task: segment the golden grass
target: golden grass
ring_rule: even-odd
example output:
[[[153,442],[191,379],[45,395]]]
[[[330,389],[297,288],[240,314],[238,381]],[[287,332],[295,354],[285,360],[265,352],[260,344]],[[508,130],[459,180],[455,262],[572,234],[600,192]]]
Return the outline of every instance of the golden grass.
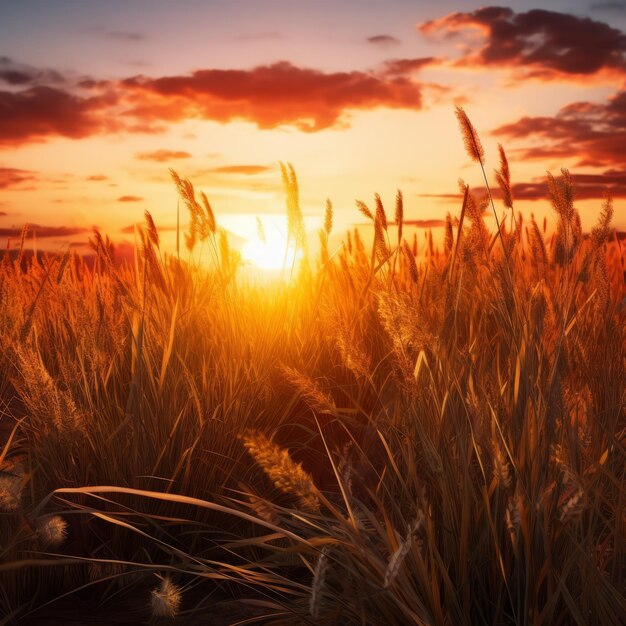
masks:
[[[515,211],[506,156],[501,148],[497,180],[511,215],[492,234],[482,216],[492,199],[477,197],[461,180],[460,216],[446,219],[442,249],[428,236],[423,246],[405,224],[403,198],[397,193],[393,233],[381,198],[375,195],[373,212],[360,200],[356,207],[372,224],[372,233],[349,232],[337,253],[328,248],[334,213],[328,201],[318,262],[307,256],[287,281],[262,286],[249,282],[206,197],[173,172],[174,181],[192,218],[186,245],[211,257],[209,269],[162,252],[157,227],[148,213],[132,265],[116,265],[112,242],[95,231],[93,268],[77,255],[25,258],[23,239],[18,255],[0,263],[0,392],[6,435],[0,443],[0,613],[18,618],[74,589],[92,586],[102,600],[139,587],[138,602],[157,616],[176,615],[182,602],[179,582],[190,583],[184,597],[199,615],[210,615],[206,591],[262,602],[272,623],[383,624],[618,624],[624,607],[626,287],[623,244],[611,233],[612,203],[607,199],[591,234],[583,234],[569,171],[548,179],[549,196],[555,212],[554,235]],[[282,165],[292,243],[305,244],[296,175],[291,165]],[[484,152],[471,121],[458,111],[469,154],[484,167]],[[155,572],[163,583],[153,590]]]

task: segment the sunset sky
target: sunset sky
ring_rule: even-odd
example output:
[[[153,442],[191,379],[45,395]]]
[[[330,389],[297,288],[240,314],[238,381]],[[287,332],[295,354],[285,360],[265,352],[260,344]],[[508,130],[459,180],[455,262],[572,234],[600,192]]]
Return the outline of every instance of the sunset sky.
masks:
[[[595,221],[605,189],[611,189],[616,202],[616,227],[626,229],[626,1],[574,1],[512,2],[500,7],[462,1],[419,2],[406,0],[275,1],[3,0],[0,4],[0,246],[17,239],[24,223],[37,224],[37,243],[54,251],[85,240],[94,224],[120,244],[133,242],[132,226],[148,208],[171,246],[176,218],[176,194],[167,170],[172,167],[207,193],[220,223],[242,239],[256,237],[256,215],[283,214],[284,204],[278,161],[292,162],[299,176],[302,205],[312,231],[319,226],[327,196],[333,200],[339,230],[359,219],[354,199],[370,202],[377,191],[390,209],[398,187],[404,192],[407,218],[436,226],[448,210],[459,213],[458,177],[479,188],[482,174],[465,154],[454,114],[454,104],[462,104],[482,137],[491,173],[497,166],[497,143],[503,143],[510,160],[517,209],[543,217],[547,210],[545,172],[568,166],[574,174],[585,229]]]

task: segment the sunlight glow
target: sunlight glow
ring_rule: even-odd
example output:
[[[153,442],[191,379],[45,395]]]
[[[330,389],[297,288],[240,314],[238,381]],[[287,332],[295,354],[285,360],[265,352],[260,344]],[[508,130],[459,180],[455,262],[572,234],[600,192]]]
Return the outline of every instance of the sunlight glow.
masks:
[[[265,241],[262,241],[259,236],[244,243],[242,250],[242,255],[244,260],[248,261],[257,268],[264,270],[280,270],[284,266],[288,268],[294,259],[294,253],[293,246],[290,245],[288,254],[286,254],[287,246],[287,238],[286,225],[283,220],[276,220],[266,218],[262,219],[265,234]]]

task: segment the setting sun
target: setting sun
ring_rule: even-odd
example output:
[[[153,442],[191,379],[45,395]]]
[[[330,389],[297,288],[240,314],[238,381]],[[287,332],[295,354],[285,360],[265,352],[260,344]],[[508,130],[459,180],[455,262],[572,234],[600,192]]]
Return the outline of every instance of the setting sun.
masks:
[[[259,235],[254,239],[244,242],[242,249],[242,256],[245,261],[249,261],[254,267],[264,270],[279,270],[290,265],[293,261],[295,250],[293,245],[289,245],[289,252],[287,252],[288,239],[286,228],[286,220],[275,218],[267,218],[263,220],[263,241]]]

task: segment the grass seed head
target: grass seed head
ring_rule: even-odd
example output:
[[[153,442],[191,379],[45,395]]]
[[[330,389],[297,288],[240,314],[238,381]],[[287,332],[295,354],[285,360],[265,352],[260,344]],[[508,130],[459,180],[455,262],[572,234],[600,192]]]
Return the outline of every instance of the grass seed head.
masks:
[[[0,509],[9,512],[18,511],[21,505],[22,487],[22,476],[6,473],[0,473]]]
[[[469,118],[464,110],[461,106],[456,106],[455,111],[459,123],[466,150],[471,159],[481,164],[484,164],[484,149],[477,132]]]
[[[66,540],[68,525],[65,519],[57,514],[37,521],[36,528],[37,534],[41,543],[47,547],[58,547]]]
[[[151,603],[152,613],[154,617],[159,617],[174,618],[178,614],[182,598],[182,593],[179,587],[172,583],[168,577],[164,577],[159,586],[151,591]]]
[[[283,493],[296,496],[304,508],[311,511],[319,511],[319,499],[317,495],[317,490],[310,475],[297,463],[292,460],[287,450],[282,449],[271,441],[264,434],[257,432],[250,432],[242,437],[244,446],[274,484]]]

